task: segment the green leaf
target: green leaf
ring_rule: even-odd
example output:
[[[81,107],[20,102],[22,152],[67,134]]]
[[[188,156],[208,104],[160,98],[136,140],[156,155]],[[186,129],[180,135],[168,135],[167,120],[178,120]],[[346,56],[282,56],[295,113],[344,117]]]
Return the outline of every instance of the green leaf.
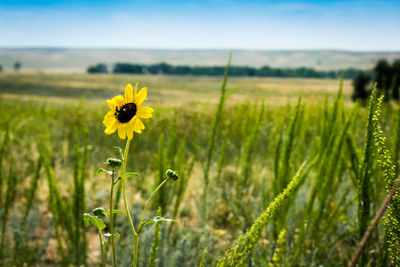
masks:
[[[135,172],[128,172],[126,173],[119,178],[122,179],[129,178],[135,176],[140,177],[140,174],[139,174]]]
[[[126,213],[120,210],[113,209],[113,214],[121,214],[125,216],[126,216]],[[110,214],[110,210],[108,210],[105,212],[105,216],[111,215]]]
[[[102,220],[94,216],[91,216],[91,221],[94,226],[100,231],[104,229],[106,226]]]
[[[84,213],[83,216],[84,226],[87,228],[90,224],[91,219],[92,215],[88,213]]]
[[[101,174],[106,173],[110,175],[112,175],[112,171],[108,171],[102,168],[99,168],[96,173],[97,175]]]
[[[142,224],[141,228],[142,228],[147,225],[160,222],[171,222],[178,223],[174,220],[165,218],[158,216],[157,216],[152,219],[147,220],[144,222]]]

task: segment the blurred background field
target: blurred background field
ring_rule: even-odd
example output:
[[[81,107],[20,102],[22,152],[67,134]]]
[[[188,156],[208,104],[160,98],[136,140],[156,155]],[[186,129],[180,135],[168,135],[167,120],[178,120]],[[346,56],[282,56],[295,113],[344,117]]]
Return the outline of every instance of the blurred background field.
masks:
[[[160,75],[156,76],[146,75],[124,75],[106,74],[102,75],[74,74],[49,74],[5,73],[0,76],[0,94],[2,98],[12,100],[58,101],[73,102],[82,97],[86,99],[88,103],[106,105],[104,100],[121,93],[126,83],[138,81],[144,86],[149,87],[149,97],[153,103],[165,106],[190,106],[200,104],[209,104],[211,109],[219,100],[219,90],[221,83],[221,77],[199,76],[176,76]],[[339,80],[325,79],[277,78],[233,77],[229,81],[230,88],[228,103],[257,102],[264,100],[266,104],[271,105],[283,106],[289,103],[295,103],[300,93],[308,103],[322,103],[327,96],[331,101],[337,93]],[[345,80],[343,89],[345,101],[349,103],[352,90],[351,81]]]
[[[269,224],[249,259],[256,266],[267,266],[271,263],[289,265],[292,260],[300,265],[336,263],[340,265],[346,264],[353,252],[359,238],[359,228],[357,182],[360,176],[358,164],[362,161],[368,109],[350,101],[351,81],[343,81],[343,91],[339,91],[340,80],[315,79],[251,78],[239,77],[229,78],[225,105],[217,129],[211,164],[207,202],[202,201],[204,182],[204,165],[208,158],[207,149],[210,143],[212,124],[220,97],[221,77],[117,75],[2,73],[0,77],[1,99],[1,186],[3,211],[2,258],[4,263],[48,265],[86,264],[94,267],[99,261],[98,246],[95,229],[83,229],[81,214],[98,206],[108,206],[108,177],[94,175],[106,158],[119,156],[113,146],[123,146],[123,141],[116,136],[104,135],[103,117],[108,108],[104,100],[123,93],[125,83],[137,81],[149,88],[149,105],[155,109],[154,118],[145,121],[146,129],[141,135],[135,135],[127,169],[141,172],[141,178],[129,180],[128,194],[135,223],[151,189],[161,181],[167,168],[172,168],[181,175],[181,179],[162,190],[150,212],[150,217],[158,206],[163,207],[163,215],[178,220],[178,224],[162,225],[159,250],[156,255],[160,266],[196,266],[200,263],[204,248],[208,246],[207,265],[214,265],[236,241],[239,235],[253,223],[255,219],[284,187],[304,160],[311,162],[318,156],[318,160],[307,173],[305,182],[285,210]],[[393,102],[384,107],[383,126],[394,161],[398,163],[400,152],[400,108]],[[118,217],[116,227],[122,238],[117,241],[118,261],[123,266],[129,266],[132,246],[127,222]],[[377,162],[371,160],[371,209],[367,218],[371,218],[385,194],[384,185]],[[369,245],[369,256],[364,259],[373,264],[385,262],[382,252],[384,228],[382,224]],[[147,266],[154,237],[154,228],[148,228],[140,242],[140,266]],[[63,202],[60,207],[54,207],[49,200],[50,195]],[[57,244],[55,228],[61,231],[62,245]],[[277,236],[284,229],[288,232],[284,243]],[[208,210],[206,217],[203,212],[204,204]],[[106,249],[110,254],[110,246],[106,241]],[[284,250],[275,250],[278,245]]]

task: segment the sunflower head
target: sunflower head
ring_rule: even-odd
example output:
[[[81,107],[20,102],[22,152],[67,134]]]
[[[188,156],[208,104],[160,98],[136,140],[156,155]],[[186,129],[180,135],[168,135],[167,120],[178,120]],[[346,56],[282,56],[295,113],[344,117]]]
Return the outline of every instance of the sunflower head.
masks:
[[[145,128],[141,119],[146,118],[151,118],[152,116],[153,109],[142,105],[142,104],[147,98],[147,88],[145,87],[138,92],[137,91],[138,83],[137,83],[134,91],[131,84],[126,84],[124,98],[121,94],[109,100],[107,100],[110,110],[105,116],[103,123],[106,127],[105,132],[107,134],[111,134],[118,130],[118,134],[121,139],[125,139],[127,136],[129,140],[133,138],[133,132],[141,133],[141,131]]]

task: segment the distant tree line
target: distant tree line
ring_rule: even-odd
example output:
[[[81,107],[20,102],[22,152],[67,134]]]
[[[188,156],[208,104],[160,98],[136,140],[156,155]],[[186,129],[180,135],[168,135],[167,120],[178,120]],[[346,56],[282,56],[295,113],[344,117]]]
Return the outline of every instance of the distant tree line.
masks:
[[[374,85],[376,84],[377,88],[381,93],[385,95],[385,101],[389,101],[391,99],[395,100],[399,100],[400,84],[400,59],[395,60],[391,65],[387,60],[382,59],[377,62],[372,72],[367,72],[359,71],[353,80],[353,86],[354,88],[352,97],[354,101],[359,99],[362,100],[366,100],[369,96],[371,92]]]
[[[318,71],[311,68],[302,67],[298,68],[276,68],[265,66],[257,68],[246,66],[231,66],[229,72],[230,76],[270,77],[315,78],[335,78],[342,77],[346,79],[353,79],[360,70],[350,68],[345,70],[335,71]],[[198,75],[221,76],[224,74],[225,66],[176,66],[165,63],[161,63],[148,65],[143,64],[121,63],[115,63],[111,72],[122,74],[146,74],[185,75]],[[88,67],[87,72],[90,73],[108,73],[107,65],[101,63]]]

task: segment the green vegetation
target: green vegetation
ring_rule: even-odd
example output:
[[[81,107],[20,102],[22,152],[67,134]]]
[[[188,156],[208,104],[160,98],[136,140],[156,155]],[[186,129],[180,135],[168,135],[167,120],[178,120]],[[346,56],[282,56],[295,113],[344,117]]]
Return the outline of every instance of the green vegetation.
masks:
[[[270,77],[313,78],[327,78],[334,79],[340,77],[347,79],[351,79],[355,77],[359,71],[351,68],[337,71],[318,71],[314,69],[305,67],[293,68],[273,68],[268,66],[264,66],[257,68],[246,66],[230,66],[230,76]],[[162,63],[149,65],[126,63],[115,63],[113,67],[113,73],[138,74],[157,74],[172,75],[217,76],[224,76],[225,66],[198,66],[194,67],[185,65],[181,66],[176,66],[165,63]],[[90,66],[87,70],[88,73],[107,73],[107,67],[103,64],[98,64],[94,66]]]
[[[389,64],[387,60],[382,59],[378,61],[373,69],[373,73],[363,72],[359,72],[354,78],[353,83],[354,89],[352,97],[354,101],[358,99],[362,100],[366,100],[372,91],[372,87],[370,81],[374,81],[374,85],[376,84],[377,89],[380,90],[385,97],[385,101],[387,102],[392,99],[395,100],[399,100],[400,84],[400,59],[394,60],[392,64]]]
[[[378,92],[373,94],[368,108],[351,103],[349,82],[291,79],[229,78],[226,84],[219,78],[110,75],[54,75],[0,74],[0,220],[1,225],[0,256],[1,265],[77,265],[98,266],[103,260],[111,264],[113,251],[110,233],[114,232],[116,257],[119,267],[132,265],[132,252],[135,248],[131,233],[131,226],[121,213],[106,213],[111,206],[123,207],[122,194],[116,187],[114,203],[109,204],[110,176],[96,174],[97,169],[106,156],[117,158],[121,156],[114,146],[124,146],[116,134],[106,137],[102,121],[108,109],[104,100],[122,92],[125,83],[139,81],[149,87],[149,103],[155,110],[153,119],[145,121],[146,131],[133,137],[130,155],[124,159],[125,168],[140,173],[126,180],[126,192],[133,223],[137,225],[143,219],[142,212],[147,206],[146,202],[165,177],[166,169],[171,168],[179,174],[179,180],[164,185],[148,208],[146,219],[161,215],[176,220],[178,224],[164,224],[157,220],[140,232],[138,266],[283,266],[287,265],[310,266],[343,266],[348,264],[371,220],[399,175],[400,143],[400,107],[392,102],[383,104]],[[375,230],[359,260],[360,264],[373,266],[398,265],[399,235],[397,224],[400,217],[397,192],[384,219]],[[97,209],[101,204],[105,210]]]

